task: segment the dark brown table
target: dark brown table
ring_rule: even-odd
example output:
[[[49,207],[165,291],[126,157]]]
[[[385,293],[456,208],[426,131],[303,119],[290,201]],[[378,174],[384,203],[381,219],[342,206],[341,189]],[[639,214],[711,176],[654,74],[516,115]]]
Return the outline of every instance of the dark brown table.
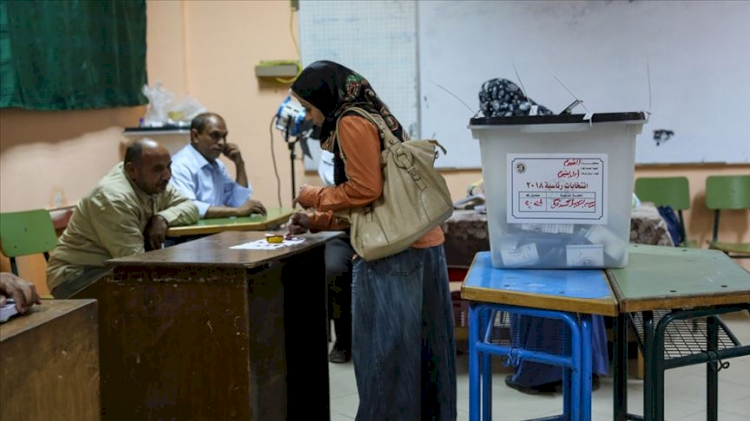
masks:
[[[100,420],[99,355],[97,328],[97,303],[92,300],[44,300],[42,305],[33,306],[28,314],[14,317],[0,325],[0,420],[95,421]]]
[[[103,420],[275,420],[321,418],[330,418],[326,326],[326,286],[324,274],[324,243],[342,234],[337,232],[306,235],[305,243],[277,250],[231,250],[231,246],[265,238],[263,232],[225,232],[153,252],[107,261],[114,269],[113,275],[102,279],[78,295],[100,299],[100,328]]]

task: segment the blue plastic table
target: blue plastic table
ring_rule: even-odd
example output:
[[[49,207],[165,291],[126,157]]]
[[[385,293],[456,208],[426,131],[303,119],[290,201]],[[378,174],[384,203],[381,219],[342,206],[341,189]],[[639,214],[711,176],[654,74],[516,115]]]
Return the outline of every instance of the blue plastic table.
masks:
[[[617,316],[617,301],[602,270],[551,270],[497,269],[492,266],[490,252],[481,252],[476,255],[462,287],[461,297],[470,302],[469,321],[469,367],[470,421],[491,420],[491,355],[500,355],[507,363],[517,364],[525,360],[560,366],[565,368],[563,387],[564,400],[563,415],[546,419],[591,420],[591,315]],[[570,352],[566,355],[549,354],[490,342],[490,333],[496,311],[561,320],[570,328]]]

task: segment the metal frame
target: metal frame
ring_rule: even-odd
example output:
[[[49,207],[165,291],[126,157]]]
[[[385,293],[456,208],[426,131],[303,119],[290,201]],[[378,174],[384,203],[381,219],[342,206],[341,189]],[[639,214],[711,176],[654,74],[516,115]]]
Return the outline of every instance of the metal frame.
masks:
[[[591,327],[591,316],[587,314],[576,315],[572,313],[496,304],[472,302],[469,309],[469,420],[474,421],[488,421],[492,419],[491,399],[492,395],[492,368],[491,355],[501,356],[504,364],[516,365],[525,360],[564,367],[563,392],[563,414],[536,420],[552,421],[556,420],[587,421],[591,420],[591,384],[592,372]],[[560,355],[528,350],[508,345],[489,343],[496,312],[504,312],[537,317],[560,320],[567,324],[570,329],[570,355]]]
[[[729,366],[721,360],[750,355],[750,345],[742,345],[728,332],[732,341],[737,346],[719,349],[719,328],[726,329],[716,316],[723,314],[750,309],[749,304],[732,304],[712,307],[683,310],[679,309],[673,310],[655,322],[652,311],[643,311],[643,328],[644,334],[643,343],[645,364],[644,387],[644,417],[627,413],[627,339],[628,313],[619,314],[615,321],[615,358],[614,417],[615,421],[635,420],[664,421],[664,372],[669,369],[705,363],[707,367],[707,421],[718,421],[718,371]],[[708,325],[705,349],[698,349],[690,355],[675,358],[665,359],[665,341],[667,329],[673,322],[705,317]]]

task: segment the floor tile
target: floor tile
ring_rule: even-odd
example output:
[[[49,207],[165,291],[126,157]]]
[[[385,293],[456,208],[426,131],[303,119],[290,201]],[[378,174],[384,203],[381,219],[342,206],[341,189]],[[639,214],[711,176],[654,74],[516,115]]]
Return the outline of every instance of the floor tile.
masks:
[[[719,407],[722,412],[730,413],[736,416],[743,416],[745,420],[750,420],[750,397],[739,399],[735,401],[723,401],[721,396],[719,397],[720,402]],[[723,421],[720,415],[719,419]]]

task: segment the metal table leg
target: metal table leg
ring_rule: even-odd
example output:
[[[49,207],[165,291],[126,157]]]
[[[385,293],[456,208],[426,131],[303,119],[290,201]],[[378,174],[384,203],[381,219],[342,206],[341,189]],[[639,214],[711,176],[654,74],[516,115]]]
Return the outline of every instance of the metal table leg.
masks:
[[[705,365],[707,365],[707,421],[718,421],[718,372],[720,368],[718,359],[713,359]],[[718,353],[718,327],[716,318],[712,316],[707,318],[708,340],[707,348],[709,353]]]
[[[487,420],[491,419],[491,355],[507,356],[513,363],[529,360],[562,367],[571,368],[570,385],[566,398],[569,402],[569,415],[561,415],[528,421],[582,421],[582,412],[590,411],[590,393],[585,399],[582,395],[582,373],[587,370],[582,368],[582,356],[584,348],[589,354],[588,380],[590,389],[591,367],[591,316],[583,316],[585,321],[581,323],[576,316],[569,313],[492,304],[472,303],[469,309],[469,417],[471,421]],[[571,351],[569,355],[556,355],[509,346],[489,343],[492,324],[491,315],[496,311],[515,312],[531,316],[562,320],[570,330]],[[587,329],[585,343],[583,338],[585,329]]]
[[[581,410],[580,412],[581,420],[586,421],[591,421],[592,367],[592,324],[591,315],[584,314],[580,316],[581,320],[581,385]]]
[[[628,361],[627,314],[621,313],[616,316],[614,323],[614,369],[613,406],[614,421],[627,421],[627,367]]]
[[[654,337],[654,329],[653,312],[643,312],[644,324],[644,367],[644,401],[643,405],[644,411],[644,419],[647,421],[653,421],[653,388],[654,376],[653,359]]]
[[[652,401],[652,420],[664,421],[664,402],[665,362],[664,358],[665,352],[664,346],[666,326],[671,321],[668,316],[660,320],[652,339],[652,351],[649,353],[652,360],[652,384],[651,393],[653,394]]]
[[[478,351],[476,346],[479,340],[481,326],[479,314],[481,310],[477,305],[472,303],[469,307],[469,399],[469,417],[470,421],[480,421],[480,379],[479,356]]]
[[[492,354],[488,353],[483,353],[481,357],[481,367],[482,379],[481,383],[482,397],[482,421],[491,421],[492,417],[492,364],[491,362]],[[492,330],[496,313],[496,311],[486,310],[481,312],[480,317],[480,326],[488,335]]]

